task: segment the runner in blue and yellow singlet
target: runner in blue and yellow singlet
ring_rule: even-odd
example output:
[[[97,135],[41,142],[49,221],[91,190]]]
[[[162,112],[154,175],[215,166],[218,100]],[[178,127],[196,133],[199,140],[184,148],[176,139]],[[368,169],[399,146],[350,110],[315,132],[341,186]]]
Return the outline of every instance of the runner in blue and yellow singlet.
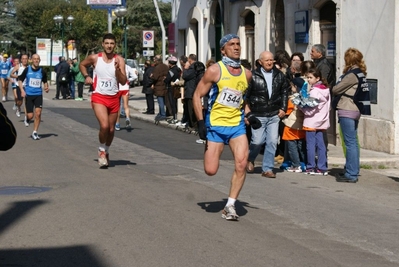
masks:
[[[235,202],[243,186],[246,175],[246,163],[248,156],[248,141],[246,136],[245,123],[249,123],[255,128],[259,121],[254,117],[244,117],[244,100],[246,91],[252,76],[251,72],[241,66],[240,57],[241,51],[240,40],[238,36],[234,34],[228,34],[220,40],[221,52],[224,58],[219,62],[209,67],[196,88],[193,98],[194,108],[198,121],[198,127],[200,138],[206,141],[204,157],[204,167],[205,173],[211,176],[216,174],[219,166],[219,160],[225,144],[229,145],[234,157],[235,167],[231,182],[231,186],[228,201],[222,213],[222,218],[229,220],[238,220],[239,217],[235,210]],[[205,120],[202,108],[201,99],[205,95],[209,95],[208,108],[205,113]]]

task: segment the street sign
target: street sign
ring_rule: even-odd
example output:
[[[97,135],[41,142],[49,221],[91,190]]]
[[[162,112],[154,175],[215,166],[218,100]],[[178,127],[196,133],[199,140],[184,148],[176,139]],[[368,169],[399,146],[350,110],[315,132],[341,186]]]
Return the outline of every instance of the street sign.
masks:
[[[154,31],[143,31],[143,47],[153,48],[154,46]]]
[[[143,56],[145,57],[154,56],[154,50],[143,50]]]

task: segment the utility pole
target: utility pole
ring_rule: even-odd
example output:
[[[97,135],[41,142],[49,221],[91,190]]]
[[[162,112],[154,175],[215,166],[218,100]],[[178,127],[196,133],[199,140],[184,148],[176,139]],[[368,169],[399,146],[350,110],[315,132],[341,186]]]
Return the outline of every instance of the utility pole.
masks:
[[[158,17],[159,22],[161,27],[162,33],[162,59],[164,63],[166,55],[165,49],[166,45],[166,35],[164,26],[161,15],[159,9],[158,5],[157,0],[153,0],[156,10]]]

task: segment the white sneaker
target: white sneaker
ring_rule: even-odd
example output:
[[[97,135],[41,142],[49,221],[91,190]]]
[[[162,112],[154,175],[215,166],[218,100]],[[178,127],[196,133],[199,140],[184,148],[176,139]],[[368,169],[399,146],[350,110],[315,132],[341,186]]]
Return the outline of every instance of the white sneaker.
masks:
[[[14,111],[17,110],[17,106],[14,102],[13,109]]]
[[[177,124],[176,122],[176,126],[181,127],[185,127],[186,125],[186,123],[182,123],[180,120]]]
[[[197,138],[196,143],[201,144],[205,144],[206,142],[206,141],[202,139],[198,139]]]
[[[17,107],[16,114],[16,116],[19,117],[21,116],[20,111]]]
[[[302,171],[301,167],[300,166],[296,167],[290,166],[292,167],[287,168],[286,170],[289,172],[301,173]]]
[[[6,97],[4,95],[2,98],[2,102],[6,102]]]
[[[40,140],[40,138],[37,133],[38,132],[33,132],[31,136],[33,140]]]
[[[224,208],[222,212],[222,218],[227,220],[234,221],[238,221],[239,217],[236,212],[235,207],[234,205],[229,205]]]
[[[28,123],[27,119],[25,115],[24,124],[26,127],[29,127],[29,121]]]

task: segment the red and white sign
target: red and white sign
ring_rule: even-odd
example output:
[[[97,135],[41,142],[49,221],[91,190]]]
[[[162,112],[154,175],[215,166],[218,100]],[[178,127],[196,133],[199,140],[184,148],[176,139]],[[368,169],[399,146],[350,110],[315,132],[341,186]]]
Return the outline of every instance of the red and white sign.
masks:
[[[153,48],[154,46],[154,31],[143,31],[143,47]]]

